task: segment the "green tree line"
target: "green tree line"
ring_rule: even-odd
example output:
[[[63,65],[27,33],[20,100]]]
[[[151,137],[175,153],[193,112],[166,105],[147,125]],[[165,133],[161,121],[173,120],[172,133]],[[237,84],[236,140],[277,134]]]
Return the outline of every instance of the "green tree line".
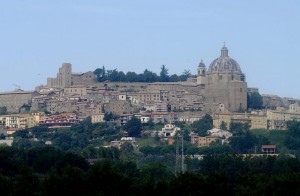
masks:
[[[0,146],[0,189],[1,195],[119,195],[213,195],[221,193],[227,195],[299,195],[300,189],[298,185],[300,181],[300,164],[299,160],[290,158],[270,157],[244,157],[233,155],[211,156],[207,156],[193,163],[199,167],[194,171],[189,170],[184,173],[175,173],[171,171],[164,165],[160,163],[154,163],[138,166],[135,162],[119,160],[117,150],[113,149],[109,149],[101,150],[101,157],[97,162],[90,164],[80,156],[62,151],[52,147],[36,147],[28,149],[22,149]],[[186,159],[186,162],[191,161]]]
[[[162,64],[160,73],[158,74],[148,70],[149,69],[145,69],[144,72],[139,74],[134,72],[130,71],[125,74],[123,71],[119,71],[116,69],[110,70],[106,70],[104,66],[101,68],[97,68],[94,72],[97,77],[97,81],[100,82],[108,81],[113,82],[171,82],[186,81],[188,77],[192,76],[189,70],[184,70],[182,74],[180,75],[174,74],[170,75],[168,70],[164,64],[163,66]]]

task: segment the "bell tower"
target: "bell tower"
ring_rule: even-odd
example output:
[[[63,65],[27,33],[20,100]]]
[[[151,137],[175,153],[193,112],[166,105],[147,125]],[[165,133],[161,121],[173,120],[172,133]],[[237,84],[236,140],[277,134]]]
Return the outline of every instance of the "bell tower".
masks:
[[[206,72],[206,68],[204,62],[203,64],[203,60],[202,59],[200,63],[199,63],[197,71],[198,71],[197,76],[197,85],[202,85],[202,84],[204,85],[205,84]]]

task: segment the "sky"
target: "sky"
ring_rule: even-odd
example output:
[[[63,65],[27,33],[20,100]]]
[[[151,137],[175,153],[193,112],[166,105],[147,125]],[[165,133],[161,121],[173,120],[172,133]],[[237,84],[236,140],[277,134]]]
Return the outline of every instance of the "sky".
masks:
[[[255,0],[249,1],[225,0],[118,0],[0,0],[0,66],[2,73],[0,80],[0,92],[12,91],[19,86],[24,90],[33,90],[36,86],[47,83],[47,77],[55,77],[62,63],[72,63],[73,72],[87,72],[105,66],[106,70],[113,69],[124,72],[133,71],[140,74],[146,69],[158,73],[162,65],[166,66],[170,74],[180,74],[185,70],[190,70],[192,74],[196,74],[197,67],[202,58],[207,68],[214,59],[219,57],[224,41],[229,51],[229,56],[237,61],[245,74],[248,87],[258,87],[261,94],[272,94],[284,97],[300,98],[300,73],[300,1],[294,0]]]

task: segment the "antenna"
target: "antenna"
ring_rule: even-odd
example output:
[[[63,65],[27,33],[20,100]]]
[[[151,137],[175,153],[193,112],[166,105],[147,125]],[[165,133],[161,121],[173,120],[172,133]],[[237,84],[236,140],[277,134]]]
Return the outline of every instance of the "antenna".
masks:
[[[21,87],[19,85],[13,84],[16,88],[14,89],[17,90],[21,90]]]

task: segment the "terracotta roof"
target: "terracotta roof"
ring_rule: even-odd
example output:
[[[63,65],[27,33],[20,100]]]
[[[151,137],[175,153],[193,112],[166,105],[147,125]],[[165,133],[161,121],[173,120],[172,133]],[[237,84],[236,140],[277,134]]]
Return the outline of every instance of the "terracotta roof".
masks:
[[[262,145],[262,149],[263,148],[273,149],[276,148],[276,145]]]

